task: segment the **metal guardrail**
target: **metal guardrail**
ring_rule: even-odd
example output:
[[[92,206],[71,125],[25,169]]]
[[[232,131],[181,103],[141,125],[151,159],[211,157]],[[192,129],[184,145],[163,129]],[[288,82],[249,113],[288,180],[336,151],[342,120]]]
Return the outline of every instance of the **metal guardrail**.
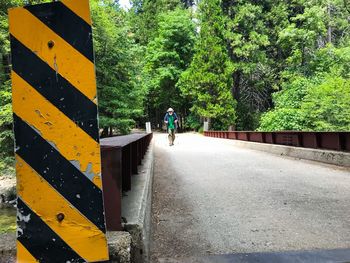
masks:
[[[118,231],[122,230],[121,219],[121,206],[122,192],[131,190],[131,176],[138,173],[138,165],[140,165],[143,158],[152,139],[153,135],[152,133],[148,134],[134,134],[123,136],[110,137],[101,139],[100,143],[101,147],[102,182],[103,184],[103,195],[107,230],[112,231]]]
[[[241,131],[240,131],[205,131],[204,134],[206,136],[220,138],[239,140],[263,143],[285,145],[300,147],[310,148],[331,150],[342,151],[350,151],[350,132],[308,132],[292,131],[270,132]]]

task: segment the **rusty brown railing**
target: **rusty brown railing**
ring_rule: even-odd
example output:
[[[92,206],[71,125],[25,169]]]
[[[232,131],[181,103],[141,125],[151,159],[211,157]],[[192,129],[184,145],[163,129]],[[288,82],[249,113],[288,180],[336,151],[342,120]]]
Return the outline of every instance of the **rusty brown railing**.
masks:
[[[148,134],[134,134],[123,136],[110,137],[101,139],[100,143],[101,147],[102,182],[103,184],[103,194],[105,210],[106,224],[107,230],[112,231],[118,231],[122,230],[121,219],[121,206],[122,192],[131,190],[131,176],[138,173],[138,165],[140,165],[143,158],[152,139],[153,135],[152,133]]]
[[[270,132],[241,131],[240,131],[205,131],[204,134],[206,136],[212,137],[247,141],[263,143],[285,145],[300,147],[310,148],[331,150],[342,151],[350,151],[350,132],[308,132],[292,131]]]

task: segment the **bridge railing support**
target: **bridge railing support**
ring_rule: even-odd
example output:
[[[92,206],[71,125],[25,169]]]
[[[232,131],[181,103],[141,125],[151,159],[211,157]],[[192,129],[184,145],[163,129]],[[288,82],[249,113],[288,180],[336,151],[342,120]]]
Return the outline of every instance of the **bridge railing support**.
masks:
[[[205,131],[204,134],[206,136],[212,137],[247,141],[263,143],[283,145],[287,145],[297,147],[302,147],[309,148],[330,150],[341,151],[350,151],[350,132],[310,132],[292,131],[270,132],[242,131]]]
[[[147,134],[136,134],[112,137],[101,139],[102,171],[106,222],[107,230],[110,231],[118,231],[122,230],[121,212],[122,206],[121,208],[122,193],[131,190],[132,187],[131,180],[132,175],[138,173],[138,165],[140,165],[153,136],[152,132]]]

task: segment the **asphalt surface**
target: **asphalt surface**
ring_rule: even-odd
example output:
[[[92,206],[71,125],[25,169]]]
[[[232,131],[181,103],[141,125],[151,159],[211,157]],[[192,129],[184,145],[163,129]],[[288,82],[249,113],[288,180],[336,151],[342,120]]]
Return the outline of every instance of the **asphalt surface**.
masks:
[[[173,147],[168,145],[166,134],[155,134],[155,157],[152,214],[151,262],[186,262],[185,258],[207,257],[213,255],[244,253],[319,250],[347,251],[350,246],[350,169],[279,156],[264,152],[241,148],[233,145],[229,140],[212,138],[194,134],[178,134]]]

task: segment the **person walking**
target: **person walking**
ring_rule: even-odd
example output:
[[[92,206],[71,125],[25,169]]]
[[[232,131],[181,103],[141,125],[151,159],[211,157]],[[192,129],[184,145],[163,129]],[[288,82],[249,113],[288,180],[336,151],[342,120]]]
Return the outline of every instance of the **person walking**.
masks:
[[[172,108],[169,108],[166,113],[164,119],[165,124],[166,122],[168,135],[169,142],[169,146],[173,146],[174,145],[175,135],[176,128],[178,120],[176,114]]]

